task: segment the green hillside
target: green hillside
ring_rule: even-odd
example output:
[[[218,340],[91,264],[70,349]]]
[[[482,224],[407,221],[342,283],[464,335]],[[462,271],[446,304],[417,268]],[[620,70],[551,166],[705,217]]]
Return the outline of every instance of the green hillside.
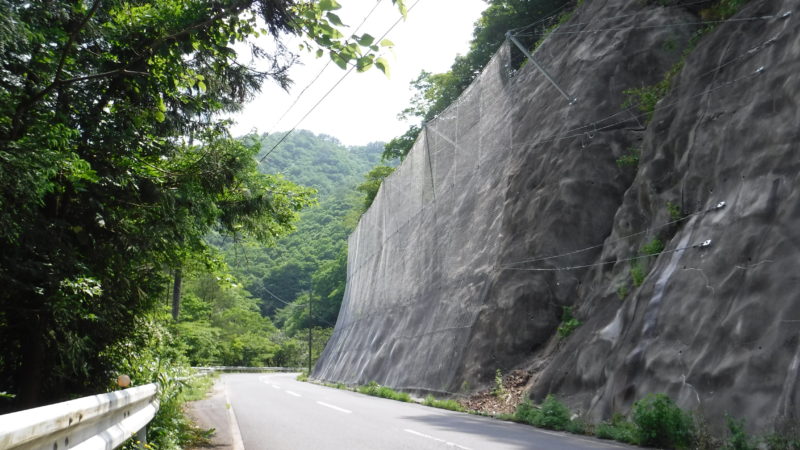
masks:
[[[337,289],[338,282],[318,280],[314,282],[315,301],[320,302],[316,325],[330,326],[335,320],[343,288],[346,259],[346,240],[356,223],[360,213],[358,207],[363,201],[363,194],[357,192],[355,187],[363,181],[364,174],[379,161],[383,148],[383,143],[374,143],[358,147],[345,147],[335,138],[306,131],[299,131],[291,135],[260,164],[260,171],[281,176],[298,184],[315,188],[318,192],[318,204],[303,211],[295,232],[279,240],[274,247],[266,247],[253,241],[223,245],[226,261],[247,290],[260,300],[262,312],[268,316],[275,316],[278,311],[310,289],[313,280],[322,276],[321,269],[330,275],[341,272],[341,288]],[[262,150],[259,154],[259,159],[272,149],[283,133],[276,133],[269,136],[260,136]],[[279,325],[286,325],[288,310],[276,317]],[[338,269],[331,266],[341,261]]]

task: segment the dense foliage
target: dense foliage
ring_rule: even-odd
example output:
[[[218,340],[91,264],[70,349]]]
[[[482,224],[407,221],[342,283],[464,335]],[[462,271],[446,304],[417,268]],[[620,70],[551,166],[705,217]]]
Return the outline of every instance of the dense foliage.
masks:
[[[303,35],[305,47],[326,52],[338,63],[352,61],[362,70],[378,62],[379,43],[367,35],[346,37],[336,29],[342,23],[332,11],[339,7],[335,0],[301,3],[284,0],[139,0],[16,2],[0,0],[0,205],[0,291],[0,388],[16,396],[17,409],[97,389],[104,385],[115,362],[107,353],[134,333],[165,292],[169,272],[192,262],[213,266],[204,238],[211,230],[230,237],[245,234],[267,244],[290,229],[299,209],[312,203],[312,191],[289,182],[280,176],[259,173],[254,157],[261,147],[230,138],[219,115],[236,110],[267,80],[288,86],[287,67],[296,59],[281,43],[283,33]],[[270,51],[250,45],[253,56],[270,64],[269,71],[257,71],[238,62],[234,45],[262,33],[274,37]]]
[[[365,171],[380,159],[383,144],[375,143],[360,147],[344,147],[332,137],[299,131],[288,137],[278,149],[263,160],[260,170],[284,175],[316,189],[319,196],[319,203],[301,212],[295,232],[278,240],[273,246],[266,246],[253,239],[235,240],[216,235],[209,238],[225,262],[214,272],[189,270],[183,288],[181,311],[174,329],[178,342],[192,365],[305,366],[308,362],[308,330],[312,330],[312,362],[320,355],[336,321],[345,289],[347,259],[346,240],[361,212],[356,187]],[[282,132],[272,136],[248,137],[250,141],[260,146],[259,159],[273,148]]]

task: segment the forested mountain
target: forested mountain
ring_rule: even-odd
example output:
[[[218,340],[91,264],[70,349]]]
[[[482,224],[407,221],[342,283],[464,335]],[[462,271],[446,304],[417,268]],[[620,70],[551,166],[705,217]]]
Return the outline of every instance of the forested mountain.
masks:
[[[298,328],[307,328],[306,317],[307,293],[313,285],[314,310],[313,326],[330,327],[335,322],[344,288],[346,261],[346,239],[360,216],[363,195],[356,190],[368,169],[378,162],[383,149],[383,143],[373,143],[357,147],[345,147],[335,138],[306,131],[299,131],[292,134],[276,148],[275,145],[284,133],[257,137],[261,148],[259,159],[264,158],[260,165],[260,170],[271,175],[281,175],[297,184],[314,188],[318,193],[318,204],[303,211],[293,233],[279,240],[275,246],[267,247],[253,240],[237,242],[219,240],[215,243],[221,248],[231,271],[250,293],[257,298],[263,315],[272,317],[291,334]],[[286,306],[297,299],[304,307]]]

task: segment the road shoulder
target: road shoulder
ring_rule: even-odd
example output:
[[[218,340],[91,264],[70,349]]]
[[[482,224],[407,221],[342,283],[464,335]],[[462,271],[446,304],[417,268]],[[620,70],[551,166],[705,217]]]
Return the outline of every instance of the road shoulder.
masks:
[[[227,396],[224,382],[221,378],[216,380],[211,395],[205,399],[187,403],[185,409],[186,413],[194,422],[198,426],[204,429],[216,429],[211,439],[211,445],[202,448],[211,448],[221,450],[244,450],[242,440],[236,418]]]

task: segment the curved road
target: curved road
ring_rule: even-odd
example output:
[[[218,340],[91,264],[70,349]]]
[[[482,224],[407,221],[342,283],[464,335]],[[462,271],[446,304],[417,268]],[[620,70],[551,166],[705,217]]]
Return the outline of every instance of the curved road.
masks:
[[[536,429],[528,426],[477,416],[373,397],[347,391],[296,381],[296,374],[225,374],[220,380],[226,401],[230,403],[234,418],[230,428],[234,450],[242,445],[246,449],[305,450],[336,449],[381,449],[456,449],[467,450],[490,449],[598,449],[631,448],[616,443],[567,434]]]

